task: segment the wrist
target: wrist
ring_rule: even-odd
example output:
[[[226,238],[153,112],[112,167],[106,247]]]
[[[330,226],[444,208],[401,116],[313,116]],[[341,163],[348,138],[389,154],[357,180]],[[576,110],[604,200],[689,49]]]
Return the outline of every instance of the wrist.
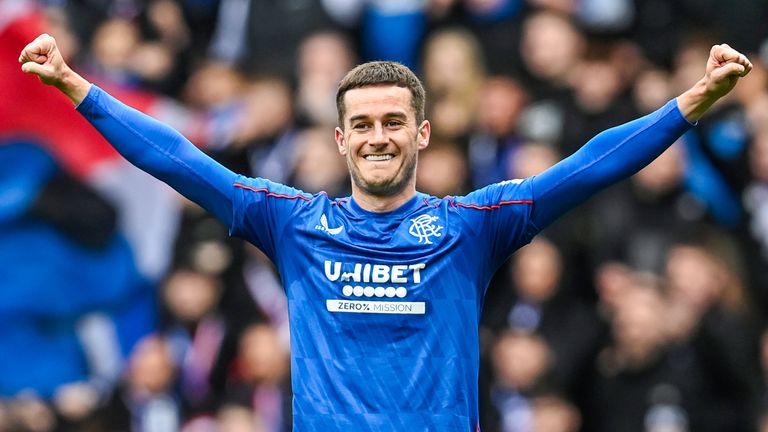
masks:
[[[700,119],[704,114],[720,97],[711,93],[707,87],[705,78],[703,78],[688,90],[682,94],[677,99],[678,107],[683,115],[689,122],[694,123]]]
[[[69,68],[67,68],[62,74],[62,79],[55,86],[63,93],[77,106],[85,99],[90,89],[91,84],[81,76]]]

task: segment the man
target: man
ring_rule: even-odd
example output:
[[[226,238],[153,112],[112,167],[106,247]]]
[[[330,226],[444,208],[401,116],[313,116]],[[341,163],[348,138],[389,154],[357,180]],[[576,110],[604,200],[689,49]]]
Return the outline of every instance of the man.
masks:
[[[263,179],[247,178],[227,170],[204,155],[176,131],[125,106],[79,76],[63,62],[52,37],[43,34],[25,48],[19,59],[25,72],[37,74],[44,83],[56,86],[76,104],[78,109],[128,160],[164,181],[217,216],[229,227],[231,234],[244,237],[262,249],[277,264],[290,302],[294,429],[298,431],[479,431],[477,392],[479,354],[477,329],[485,290],[492,275],[505,259],[559,216],[599,190],[639,170],[669,146],[718,99],[727,93],[752,68],[747,58],[726,45],[713,46],[704,77],[689,90],[650,115],[599,134],[578,152],[538,176],[494,184],[463,197],[436,198],[415,191],[417,153],[428,146],[431,128],[424,116],[424,89],[409,69],[392,62],[373,62],[356,67],[342,80],[337,95],[339,127],[334,130],[338,150],[346,159],[352,179],[352,197],[332,200],[324,194],[313,195]]]

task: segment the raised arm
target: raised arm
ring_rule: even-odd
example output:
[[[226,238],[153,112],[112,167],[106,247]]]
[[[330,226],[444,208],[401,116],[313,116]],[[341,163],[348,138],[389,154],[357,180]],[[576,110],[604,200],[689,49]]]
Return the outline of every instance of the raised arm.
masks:
[[[689,129],[715,102],[733,89],[739,78],[745,76],[753,67],[747,58],[726,44],[713,46],[702,78],[688,90],[655,112],[634,121],[601,132],[575,153],[532,179],[534,202],[531,221],[540,231],[560,216],[602,189],[635,173],[652,161]]]
[[[136,166],[168,184],[182,194],[210,211],[227,225],[232,226],[232,186],[235,182],[236,174],[217,163],[201,151],[174,129],[146,115],[123,104],[86,80],[66,65],[53,38],[45,33],[26,46],[19,57],[23,72],[37,75],[43,83],[54,86],[67,96],[76,105],[78,110],[125,158]]]

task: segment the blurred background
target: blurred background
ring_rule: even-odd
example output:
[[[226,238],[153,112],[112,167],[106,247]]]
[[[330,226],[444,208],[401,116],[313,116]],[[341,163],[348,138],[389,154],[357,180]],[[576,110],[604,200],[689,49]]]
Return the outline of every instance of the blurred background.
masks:
[[[749,55],[756,69],[653,164],[563,217],[501,267],[488,291],[481,332],[481,425],[486,432],[599,432],[768,431],[768,84],[768,0],[191,0],[0,0],[0,421],[0,431],[278,432],[290,430],[289,338],[285,296],[272,266],[258,250],[229,237],[221,224],[165,186],[127,164],[75,112],[66,98],[18,70],[19,50],[43,31],[53,35],[72,68],[129,104],[177,128],[204,151],[235,171],[338,197],[350,194],[346,168],[333,143],[336,83],[354,64],[373,59],[397,60],[415,69],[425,83],[433,132],[431,146],[419,156],[418,189],[438,196],[459,195],[494,182],[534,175],[568,155],[601,130],[655,110],[700,79],[711,44],[724,42]]]

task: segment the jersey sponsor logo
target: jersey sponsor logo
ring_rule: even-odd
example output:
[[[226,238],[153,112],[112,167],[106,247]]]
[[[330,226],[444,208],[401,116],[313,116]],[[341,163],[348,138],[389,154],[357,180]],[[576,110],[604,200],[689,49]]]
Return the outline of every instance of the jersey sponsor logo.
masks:
[[[411,220],[411,226],[408,232],[419,239],[418,243],[429,244],[433,244],[430,238],[433,237],[441,237],[442,235],[440,232],[444,227],[439,225],[435,226],[433,223],[439,219],[437,216],[432,216],[425,214],[412,219]]]
[[[394,265],[363,263],[345,263],[327,260],[324,263],[324,272],[327,279],[332,282],[340,281],[343,282],[348,282],[385,284],[390,283],[394,284],[421,283],[421,271],[426,267],[426,263],[419,263],[407,265]]]
[[[343,225],[333,228],[329,228],[327,217],[325,214],[322,214],[319,225],[315,225],[315,229],[325,232],[331,235],[336,235],[340,233],[344,229]]]
[[[425,314],[425,302],[385,301],[389,299],[403,299],[409,295],[409,287],[422,282],[422,270],[426,268],[426,263],[406,264],[398,264],[346,263],[329,260],[324,260],[324,274],[328,281],[342,284],[341,293],[345,298],[356,297],[379,298],[374,301],[346,299],[326,299],[326,307],[329,312],[402,314]]]
[[[407,296],[408,292],[407,288],[403,287],[396,287],[392,286],[386,287],[380,286],[376,287],[368,286],[363,287],[359,285],[354,286],[350,285],[345,285],[342,289],[342,294],[347,297],[355,296],[356,297],[389,297],[391,298],[396,297],[403,298]]]
[[[329,299],[325,301],[327,311],[337,313],[364,313],[387,314],[416,314],[421,315],[425,314],[425,302],[399,302],[377,301],[345,300],[333,299]]]

